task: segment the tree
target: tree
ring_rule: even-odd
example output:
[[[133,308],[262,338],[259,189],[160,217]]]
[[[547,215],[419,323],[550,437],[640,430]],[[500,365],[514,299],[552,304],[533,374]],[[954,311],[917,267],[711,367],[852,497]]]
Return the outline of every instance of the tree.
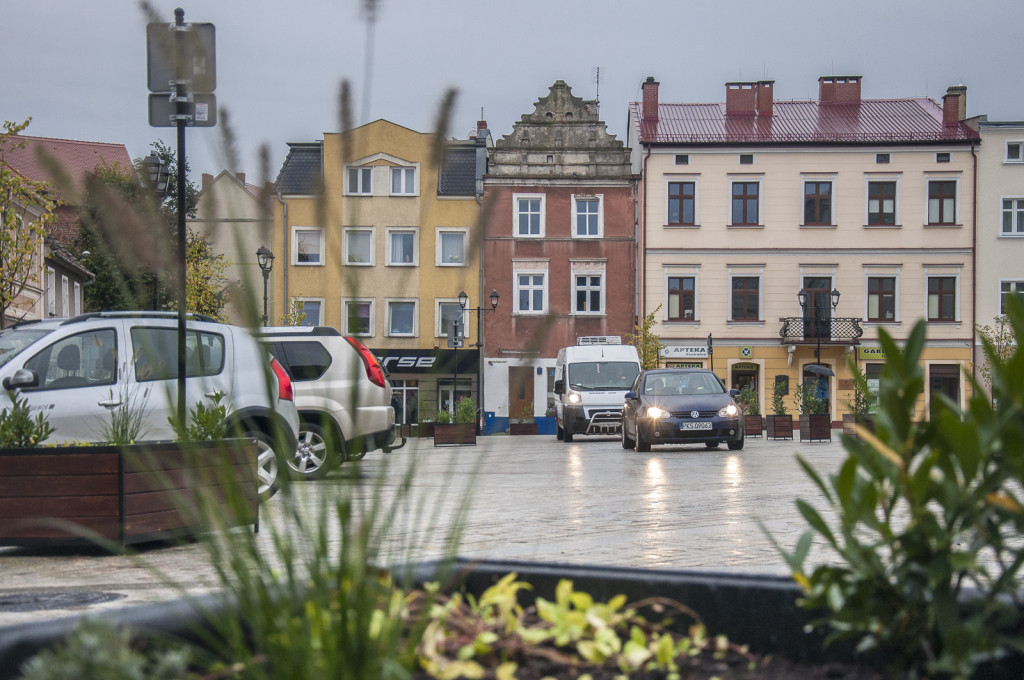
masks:
[[[1004,362],[1014,355],[1017,345],[1017,340],[1012,326],[1005,315],[995,317],[992,325],[986,325],[976,324],[976,331],[982,338],[983,343],[990,347],[995,357]],[[990,390],[992,386],[992,363],[987,356],[984,363],[978,367],[978,372]]]
[[[222,320],[221,314],[228,299],[227,286],[228,282],[223,275],[229,263],[223,254],[214,254],[208,241],[189,229],[187,233],[186,254],[186,311],[207,315]],[[168,308],[177,309],[176,304],[172,303]]]
[[[635,325],[635,334],[626,334],[627,342],[635,346],[640,357],[641,365],[643,370],[658,368],[661,350],[666,346],[660,341],[660,337],[653,333],[652,329],[656,322],[656,313],[660,310],[661,304],[657,308],[643,318],[642,322]]]
[[[39,283],[43,241],[47,233],[47,226],[53,222],[56,202],[47,196],[48,183],[27,179],[8,165],[7,157],[12,150],[24,148],[27,143],[16,138],[30,124],[30,118],[21,123],[4,122],[0,140],[0,328],[4,327],[8,314],[32,283]]]

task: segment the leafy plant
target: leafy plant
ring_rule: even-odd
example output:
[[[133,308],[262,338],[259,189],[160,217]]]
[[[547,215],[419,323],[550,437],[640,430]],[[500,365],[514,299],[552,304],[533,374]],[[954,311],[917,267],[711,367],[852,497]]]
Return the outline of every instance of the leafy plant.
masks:
[[[851,412],[858,416],[864,416],[870,413],[874,404],[873,396],[868,384],[867,377],[863,370],[856,366],[852,359],[848,358],[847,363],[853,379],[854,385],[853,398],[849,405]]]
[[[779,416],[787,414],[787,408],[785,402],[785,398],[788,387],[788,383],[784,382],[776,382],[773,387],[772,396],[772,408],[773,414]]]
[[[522,405],[521,409],[512,417],[519,423],[534,423],[534,406],[533,402],[530,402]]]
[[[744,414],[749,415],[760,415],[760,410],[757,392],[753,388],[748,385],[741,389],[739,395],[736,400],[743,410]]]
[[[117,389],[119,394],[115,395],[114,387],[108,390],[109,400],[119,404],[109,411],[109,421],[103,424],[101,428],[101,436],[103,440],[115,445],[125,445],[133,443],[145,435],[143,428],[146,416],[146,408],[150,392],[150,388],[139,382],[134,382],[129,385],[121,384]]]
[[[661,342],[660,337],[653,332],[653,328],[657,322],[656,315],[661,308],[660,304],[634,326],[635,333],[625,335],[626,342],[635,346],[639,355],[642,370],[658,368],[660,360],[660,354],[665,345]]]
[[[817,380],[812,380],[799,385],[794,389],[795,398],[798,410],[803,414],[824,414],[826,411],[826,403],[819,392]]]
[[[925,384],[921,361],[926,325],[917,323],[902,352],[884,328],[879,333],[886,360],[882,370],[875,434],[858,425],[858,437],[843,437],[848,456],[838,473],[823,479],[804,459],[800,464],[822,493],[830,512],[825,516],[801,498],[797,507],[810,526],[791,553],[779,548],[804,591],[803,605],[828,612],[818,624],[832,629],[831,638],[855,637],[861,650],[881,648],[913,676],[968,678],[979,663],[1008,649],[1023,649],[1024,600],[1019,589],[1024,563],[1021,535],[1024,528],[1024,503],[1019,481],[1024,478],[1024,351],[1001,360],[991,342],[984,341],[986,357],[991,362],[993,401],[988,400],[977,381],[968,376],[974,394],[963,413],[950,401],[941,398],[930,423],[915,421],[915,412]],[[816,536],[838,555],[838,563],[806,568],[808,553]],[[1024,304],[1014,299],[1008,317],[1019,337],[1024,330]]]
[[[455,411],[453,415],[453,421],[456,423],[475,423],[477,411],[476,403],[471,397],[462,397],[457,402],[455,406]]]
[[[219,440],[225,438],[228,434],[226,418],[226,405],[221,403],[225,397],[224,393],[217,392],[211,397],[212,405],[208,408],[202,401],[189,411],[190,422],[183,428],[179,426],[174,417],[169,417],[168,421],[180,439],[196,441]]]
[[[444,409],[439,409],[436,415],[436,422],[443,424],[449,424],[453,422],[453,416],[450,410]]]
[[[23,397],[19,398],[13,398],[13,402],[10,407],[0,411],[0,448],[9,448],[32,447],[37,446],[47,439],[54,429],[46,420],[43,413],[39,412],[32,418],[27,399]]]
[[[995,316],[991,325],[976,324],[976,333],[992,347],[995,356],[1004,361],[1008,359],[1015,352],[1018,342],[1016,338],[1020,337],[1014,330],[1006,315]],[[986,359],[978,368],[978,372],[981,376],[986,386],[991,389],[992,378],[991,374],[992,368],[991,360]]]

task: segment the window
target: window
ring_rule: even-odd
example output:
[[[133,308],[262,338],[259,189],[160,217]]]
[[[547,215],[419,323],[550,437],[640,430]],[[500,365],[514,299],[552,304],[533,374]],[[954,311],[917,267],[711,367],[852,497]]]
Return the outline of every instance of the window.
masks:
[[[73,285],[73,295],[74,307],[73,314],[82,314],[82,293],[81,284],[76,281]]]
[[[353,168],[348,168],[348,174],[347,193],[350,195],[372,195],[372,167],[355,167]]]
[[[373,233],[372,229],[346,228],[344,232],[344,261],[350,265],[363,265],[368,266],[373,264]]]
[[[517,272],[515,276],[516,310],[517,314],[538,314],[546,311],[546,272]]]
[[[732,281],[732,321],[759,321],[759,277],[753,276],[733,276]]]
[[[739,164],[750,165],[754,163],[754,154],[741,154],[739,157]]]
[[[951,154],[948,152],[937,152],[936,155],[936,163],[949,163],[951,159]]]
[[[732,225],[739,226],[755,226],[759,224],[758,210],[759,206],[759,182],[733,181],[732,186]]]
[[[132,343],[135,375],[138,382],[158,380],[171,380],[177,378],[177,331],[173,328],[133,327],[130,332]],[[190,331],[186,333],[186,377],[218,375],[223,369],[225,353],[224,337],[216,333]]]
[[[930,180],[928,184],[928,212],[927,216],[929,225],[952,225],[956,223],[956,204],[957,182],[953,180]]]
[[[670,276],[668,280],[668,300],[667,321],[695,321],[695,277],[690,276],[682,277]]]
[[[54,269],[47,267],[46,272],[46,312],[48,316],[52,317],[56,315],[56,277]]]
[[[890,163],[890,154],[886,153],[877,153],[875,159],[876,163],[881,164],[886,164]]]
[[[831,225],[832,181],[806,181],[804,193],[804,225]]]
[[[675,154],[675,165],[689,165],[689,158],[688,154]]]
[[[416,334],[416,301],[388,301],[388,334],[392,336],[412,336]]]
[[[466,262],[466,244],[467,232],[463,230],[446,230],[440,229],[438,233],[437,244],[437,266],[464,266]]]
[[[668,226],[695,226],[696,204],[696,183],[692,181],[668,182]]]
[[[950,322],[956,320],[956,276],[930,276],[927,283],[928,289],[928,300],[927,317],[928,321]]]
[[[600,196],[573,196],[573,207],[574,237],[598,237],[602,235],[602,201]]]
[[[1002,201],[1002,218],[1001,235],[1024,235],[1024,198],[1004,198]]]
[[[388,265],[395,266],[415,266],[418,262],[416,244],[416,229],[388,229],[389,250]]]
[[[393,167],[391,170],[391,195],[416,195],[416,169],[413,167]]]
[[[463,330],[464,338],[468,333],[468,328],[466,324],[466,314],[458,301],[439,301],[436,316],[437,322],[435,330],[435,336],[442,337],[447,336],[449,327],[456,321],[461,321],[463,325]]]
[[[69,283],[69,279],[66,275],[62,275],[61,280],[61,315],[64,317],[70,317]]]
[[[29,392],[38,389],[59,389],[114,384],[117,376],[116,338],[114,330],[100,329],[62,338],[42,350],[25,363],[25,367],[35,372],[39,377],[38,387],[26,388]],[[169,328],[172,341],[176,342],[176,331]],[[176,343],[171,356],[177,358]],[[171,369],[176,372],[176,359]]]
[[[544,195],[516,195],[513,199],[515,212],[516,236],[523,237],[544,236]]]
[[[1015,294],[1024,297],[1024,280],[1000,281],[1000,314],[1006,314],[1006,302],[1009,296]]]
[[[868,181],[868,211],[867,225],[872,226],[894,226],[896,222],[896,208],[897,182],[892,180],[884,181]]]
[[[869,276],[867,280],[867,322],[890,322],[895,320],[896,300],[896,278],[892,276]]]
[[[574,297],[573,310],[574,314],[599,314],[603,312],[604,308],[603,300],[604,296],[604,273],[573,273],[573,291]]]
[[[292,298],[292,309],[298,314],[304,314],[302,321],[296,325],[307,326],[323,326],[322,313],[322,304],[323,300],[319,298]]]
[[[323,237],[322,229],[306,228],[294,228],[293,233],[293,250],[295,257],[294,265],[322,265]]]
[[[368,299],[344,300],[343,307],[343,312],[346,325],[345,333],[350,335],[373,336],[373,301]]]
[[[1008,142],[1006,144],[1006,151],[1005,162],[1024,162],[1024,143],[1018,141]]]

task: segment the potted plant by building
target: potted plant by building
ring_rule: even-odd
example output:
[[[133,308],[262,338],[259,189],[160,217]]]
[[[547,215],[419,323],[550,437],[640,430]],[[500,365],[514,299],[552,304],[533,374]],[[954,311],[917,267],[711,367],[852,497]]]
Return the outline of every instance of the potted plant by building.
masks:
[[[444,410],[438,411],[437,420],[434,426],[434,446],[459,444],[476,445],[476,403],[471,397],[461,397],[456,404],[454,413]]]
[[[806,382],[796,387],[795,394],[798,408],[800,412],[799,421],[800,441],[831,441],[831,421],[830,416],[827,412],[827,405],[820,393],[818,384],[816,380]]]
[[[745,419],[745,432],[747,437],[761,437],[763,428],[763,418],[760,412],[757,393],[753,388],[748,385],[743,388],[736,400],[743,410]]]
[[[533,401],[523,405],[519,412],[513,416],[512,422],[510,422],[509,431],[509,435],[530,435],[538,433],[538,428],[534,417],[533,408]]]
[[[874,417],[871,412],[873,399],[870,391],[865,373],[850,360],[847,361],[853,377],[854,388],[852,400],[849,404],[850,411],[843,414],[843,433],[853,436],[857,436],[856,425],[860,424],[872,431],[874,430]]]
[[[788,383],[777,381],[773,387],[772,400],[772,413],[766,417],[766,437],[773,439],[793,439],[793,426],[792,415],[788,413],[784,399],[788,389]]]

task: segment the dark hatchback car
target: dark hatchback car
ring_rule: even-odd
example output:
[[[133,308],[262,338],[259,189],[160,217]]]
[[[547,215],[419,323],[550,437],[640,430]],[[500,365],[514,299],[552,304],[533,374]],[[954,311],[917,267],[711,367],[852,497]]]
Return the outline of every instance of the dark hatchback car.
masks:
[[[743,449],[745,432],[742,410],[733,398],[739,394],[737,390],[728,391],[720,380],[712,371],[705,369],[669,369],[648,370],[641,372],[630,391],[626,393],[622,419],[622,447],[643,452],[649,451],[652,444],[681,444],[704,443],[708,449],[725,442],[730,450]]]

